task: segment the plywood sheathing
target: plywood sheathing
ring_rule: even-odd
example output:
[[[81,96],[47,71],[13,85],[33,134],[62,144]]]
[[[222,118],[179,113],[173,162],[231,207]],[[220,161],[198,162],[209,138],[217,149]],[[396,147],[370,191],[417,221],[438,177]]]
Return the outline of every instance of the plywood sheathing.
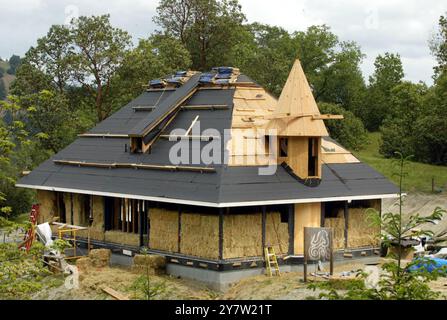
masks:
[[[295,226],[294,245],[295,255],[304,255],[304,227],[321,227],[321,203],[308,203],[306,204],[295,204]]]
[[[180,243],[181,253],[187,255],[215,260],[219,258],[219,217],[216,215],[190,214],[182,213],[181,218],[181,239]]]
[[[309,138],[305,137],[292,137],[288,139],[288,144],[289,154],[287,160],[287,164],[293,169],[294,173],[300,177],[308,177],[308,156]],[[321,166],[318,166],[317,171],[315,176],[321,178]],[[319,152],[318,159],[321,159],[321,147],[317,147]],[[318,143],[320,143],[321,139],[318,139]]]
[[[178,223],[179,215],[178,211],[175,211],[162,208],[149,208],[150,230],[150,237],[149,242],[151,250],[152,249],[171,252],[178,252]]]
[[[273,114],[273,118],[269,123],[267,129],[276,129],[278,132],[278,136],[296,136],[319,137],[328,136],[328,132],[326,128],[323,120],[314,120],[313,116],[322,116],[314,98],[310,87],[299,60],[296,60],[280,96],[277,107]]]
[[[234,96],[234,104],[231,137],[227,144],[227,148],[229,156],[229,166],[264,166],[269,164],[270,155],[264,144],[263,140],[266,133],[265,128],[269,121],[267,117],[271,116],[277,104],[277,100],[270,94],[262,88],[251,88],[237,87]]]
[[[323,163],[329,164],[352,163],[360,163],[360,161],[350,152],[342,147],[338,144],[326,139],[322,139],[322,159]]]

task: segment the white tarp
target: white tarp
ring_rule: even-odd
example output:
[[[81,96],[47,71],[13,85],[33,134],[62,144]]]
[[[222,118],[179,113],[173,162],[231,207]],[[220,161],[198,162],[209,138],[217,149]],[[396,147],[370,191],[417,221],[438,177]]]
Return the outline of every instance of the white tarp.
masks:
[[[46,247],[50,247],[53,243],[52,236],[52,231],[50,226],[49,223],[45,223],[37,226],[37,230],[36,231],[38,234],[40,238]]]

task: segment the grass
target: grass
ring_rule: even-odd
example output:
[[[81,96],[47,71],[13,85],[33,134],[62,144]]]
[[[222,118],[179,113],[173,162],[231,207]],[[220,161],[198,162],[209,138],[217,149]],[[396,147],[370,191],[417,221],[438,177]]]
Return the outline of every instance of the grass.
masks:
[[[434,177],[435,183],[435,190],[447,190],[447,166],[437,166],[414,162],[410,162],[407,167],[408,175],[404,181],[404,190],[407,192],[432,192],[432,180]],[[393,175],[393,160],[384,158],[379,152],[380,138],[380,133],[370,133],[368,137],[369,143],[363,150],[354,153],[361,161],[366,163],[397,184],[399,179]]]

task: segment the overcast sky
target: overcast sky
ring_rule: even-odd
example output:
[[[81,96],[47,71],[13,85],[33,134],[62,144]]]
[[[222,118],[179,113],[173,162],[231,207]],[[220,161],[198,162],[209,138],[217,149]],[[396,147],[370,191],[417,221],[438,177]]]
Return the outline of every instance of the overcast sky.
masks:
[[[367,1],[351,0],[240,0],[249,22],[260,22],[282,26],[289,31],[304,30],[310,25],[327,23],[342,40],[353,40],[360,44],[367,57],[362,67],[366,77],[372,72],[374,58],[379,54],[387,51],[401,53],[407,80],[431,82],[432,70],[435,62],[429,51],[428,42],[436,30],[439,16],[447,11],[447,0],[371,0]],[[0,0],[0,57],[7,58],[14,54],[23,55],[29,47],[35,44],[36,39],[44,35],[52,24],[63,24],[75,15],[88,15],[109,13],[113,24],[130,32],[135,39],[146,37],[156,28],[152,20],[158,0],[104,0],[100,1],[82,0]]]

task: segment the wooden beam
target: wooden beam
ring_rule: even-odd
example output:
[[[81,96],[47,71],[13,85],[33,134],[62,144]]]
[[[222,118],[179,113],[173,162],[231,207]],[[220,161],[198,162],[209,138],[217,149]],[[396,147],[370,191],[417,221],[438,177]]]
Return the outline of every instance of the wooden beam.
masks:
[[[344,116],[342,115],[332,115],[326,114],[328,115],[316,115],[312,116],[312,119],[315,120],[343,120],[344,118]]]
[[[111,288],[107,287],[103,287],[102,290],[106,293],[113,297],[114,299],[123,301],[130,300],[127,296],[118,292]]]
[[[187,111],[202,110],[226,110],[230,109],[230,106],[228,105],[196,105],[192,106],[183,106],[182,105],[181,110]]]
[[[174,135],[161,135],[160,138],[163,139],[170,140],[172,139],[176,141],[181,140],[195,140],[208,141],[206,142],[213,140],[220,140],[220,137],[218,136],[194,136]]]
[[[195,125],[199,120],[199,115],[197,115],[188,129],[185,134],[185,136],[189,136],[191,133],[193,129],[193,128]]]
[[[85,138],[129,138],[129,135],[125,134],[120,134],[102,133],[87,133],[85,134],[79,134],[78,137]]]
[[[155,106],[136,106],[131,108],[135,111],[133,112],[142,111],[152,111],[157,107]]]
[[[345,249],[349,248],[348,247],[348,237],[349,219],[349,205],[347,201],[345,201],[344,211],[345,225],[344,231],[345,241]]]
[[[93,163],[77,161],[59,160],[53,160],[54,163],[60,165],[67,165],[85,167],[110,168],[108,169],[124,168],[128,168],[148,170],[153,170],[176,171],[185,171],[207,173],[212,173],[216,172],[216,169],[211,167],[204,167],[182,166],[156,165],[144,164],[118,163]]]
[[[266,205],[262,206],[262,251],[260,252],[264,252],[264,250],[266,246],[266,222],[267,218]]]
[[[289,206],[288,204],[289,225],[288,223],[289,229],[289,255],[294,255],[295,250],[294,246],[295,242],[295,208],[294,204],[290,204]]]

